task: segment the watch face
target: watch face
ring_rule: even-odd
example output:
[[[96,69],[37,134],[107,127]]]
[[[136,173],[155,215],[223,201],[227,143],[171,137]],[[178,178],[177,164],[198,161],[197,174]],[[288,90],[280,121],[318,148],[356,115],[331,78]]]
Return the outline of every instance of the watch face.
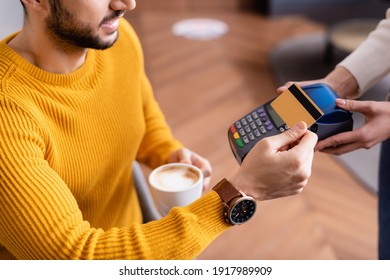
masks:
[[[254,199],[246,197],[242,198],[241,198],[231,207],[229,215],[230,220],[232,224],[242,224],[248,221],[254,214],[256,210],[256,203]]]

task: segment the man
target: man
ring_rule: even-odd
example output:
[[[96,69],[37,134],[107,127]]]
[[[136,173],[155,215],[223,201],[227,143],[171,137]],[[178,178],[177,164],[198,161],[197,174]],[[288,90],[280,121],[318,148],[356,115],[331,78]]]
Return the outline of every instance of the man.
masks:
[[[175,208],[161,220],[143,224],[140,208],[132,181],[131,166],[135,159],[153,168],[168,162],[186,162],[200,167],[206,177],[210,176],[211,168],[207,160],[182,146],[172,135],[153,96],[151,87],[144,72],[141,48],[134,31],[122,17],[126,11],[135,9],[135,0],[21,0],[25,10],[24,25],[22,31],[5,38],[0,44],[0,152],[2,156],[0,174],[0,258],[7,259],[193,259],[220,234],[236,222],[241,223],[249,219],[255,206],[252,200],[243,195],[239,190],[259,201],[296,194],[302,191],[310,175],[316,135],[308,131],[305,123],[301,122],[284,134],[261,141],[248,155],[238,172],[227,180],[223,180],[211,191],[187,207]],[[239,209],[234,216],[225,216],[224,202],[231,204],[230,208]],[[241,197],[246,204],[233,204],[236,198]]]
[[[316,149],[331,154],[339,155],[362,148],[368,149],[377,144],[382,143],[380,156],[379,189],[378,195],[379,199],[379,259],[390,259],[390,175],[389,171],[390,167],[390,127],[389,123],[390,117],[390,108],[389,95],[386,101],[377,102],[373,101],[367,101],[349,100],[358,98],[377,82],[390,73],[390,9],[387,9],[386,18],[381,21],[376,28],[360,46],[335,67],[335,69],[322,79],[311,81],[300,82],[301,87],[302,86],[314,83],[326,83],[332,88],[342,97],[347,99],[337,99],[336,103],[340,108],[357,112],[365,116],[365,124],[354,131],[338,134],[322,141],[318,142]],[[292,82],[288,82],[277,90],[282,93]]]

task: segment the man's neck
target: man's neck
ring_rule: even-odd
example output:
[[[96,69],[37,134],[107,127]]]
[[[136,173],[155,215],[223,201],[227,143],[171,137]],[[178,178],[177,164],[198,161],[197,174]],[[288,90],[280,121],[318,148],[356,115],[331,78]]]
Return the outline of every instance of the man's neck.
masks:
[[[46,37],[39,38],[39,35],[35,35],[31,36],[32,32],[28,33],[23,31],[7,44],[10,47],[25,59],[34,65],[44,70],[52,73],[63,74],[71,73],[81,67],[85,61],[88,48],[86,49],[57,44],[48,38]]]

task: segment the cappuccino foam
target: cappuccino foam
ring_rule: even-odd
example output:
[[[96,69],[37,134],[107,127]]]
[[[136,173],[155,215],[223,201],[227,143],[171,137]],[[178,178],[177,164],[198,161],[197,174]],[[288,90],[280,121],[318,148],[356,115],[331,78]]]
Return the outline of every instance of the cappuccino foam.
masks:
[[[154,175],[154,182],[156,186],[160,189],[168,191],[178,191],[187,189],[194,185],[198,181],[199,177],[197,173],[193,170],[188,168],[178,167],[168,167],[161,170]]]

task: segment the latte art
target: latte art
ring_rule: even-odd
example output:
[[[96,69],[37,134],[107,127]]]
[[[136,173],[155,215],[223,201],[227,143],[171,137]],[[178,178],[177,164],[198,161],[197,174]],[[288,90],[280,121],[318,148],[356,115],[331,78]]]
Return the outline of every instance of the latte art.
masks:
[[[151,172],[149,176],[149,183],[155,204],[163,216],[167,215],[171,208],[177,206],[181,207],[186,206],[202,196],[203,190],[203,175],[201,170],[197,167],[189,164],[181,163],[170,163],[158,167]]]
[[[154,175],[153,179],[155,187],[156,187],[162,190],[169,191],[178,191],[185,190],[193,186],[199,179],[199,175],[191,169],[185,167],[181,167],[175,166],[177,167],[167,167],[160,170]]]

